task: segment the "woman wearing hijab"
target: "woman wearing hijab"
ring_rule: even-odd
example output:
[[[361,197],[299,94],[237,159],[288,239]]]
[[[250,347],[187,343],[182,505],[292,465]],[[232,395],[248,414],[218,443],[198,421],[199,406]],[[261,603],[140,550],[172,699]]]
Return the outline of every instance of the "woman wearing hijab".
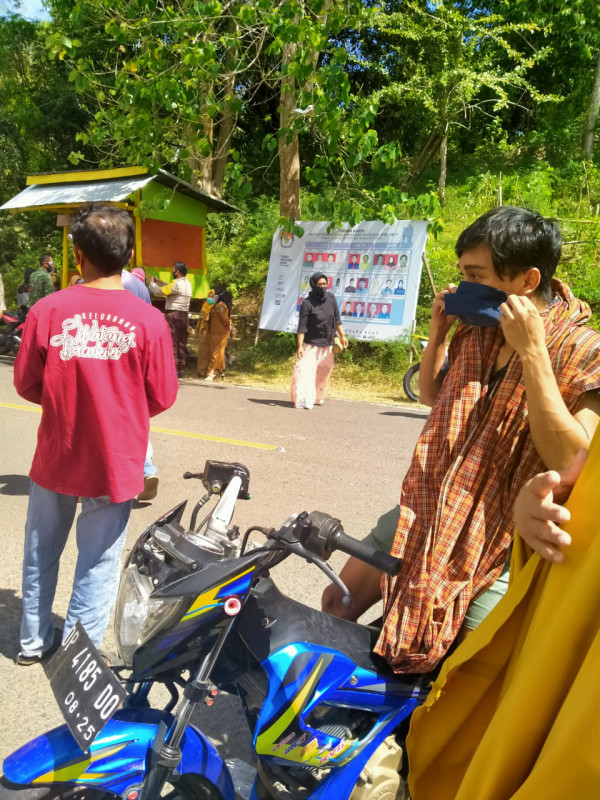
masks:
[[[222,375],[225,370],[225,351],[230,333],[232,304],[232,296],[224,284],[215,288],[215,304],[210,314],[208,326],[209,336],[210,360],[207,377],[203,380],[209,382]]]
[[[211,289],[208,294],[202,305],[196,329],[196,334],[198,339],[197,370],[199,376],[203,378],[207,375],[211,359],[211,352],[209,340],[209,325],[210,315],[215,303],[215,292]]]
[[[345,349],[348,345],[348,341],[344,333],[338,306],[334,295],[327,291],[328,279],[324,273],[314,273],[310,279],[311,291],[301,303],[297,335],[297,358],[292,377],[291,390],[292,401],[296,408],[312,409],[315,403],[322,406],[324,392],[334,365],[333,347],[336,330]]]

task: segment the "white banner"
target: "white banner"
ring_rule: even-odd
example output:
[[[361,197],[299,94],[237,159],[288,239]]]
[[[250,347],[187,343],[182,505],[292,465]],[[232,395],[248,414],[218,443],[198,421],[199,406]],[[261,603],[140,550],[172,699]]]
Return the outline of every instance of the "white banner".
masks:
[[[427,237],[427,223],[423,221],[398,221],[391,225],[373,221],[327,232],[328,222],[311,222],[299,223],[305,231],[302,238],[277,231],[273,238],[269,269],[260,321],[260,329],[296,332],[301,301],[310,292],[309,279],[314,272],[323,272],[328,277],[328,289],[337,299],[346,334],[356,339],[367,340],[386,340],[395,338],[412,330],[415,316],[421,273],[422,257]]]

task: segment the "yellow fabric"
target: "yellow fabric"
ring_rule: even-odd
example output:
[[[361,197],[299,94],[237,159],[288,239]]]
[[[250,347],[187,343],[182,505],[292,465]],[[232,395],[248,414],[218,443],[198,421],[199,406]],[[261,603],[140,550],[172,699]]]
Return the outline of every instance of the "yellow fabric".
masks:
[[[225,358],[225,351],[227,346],[231,325],[231,321],[228,306],[223,302],[218,302],[213,308],[210,316],[209,333],[209,345],[211,354],[211,358],[209,368],[209,374],[220,373],[224,371],[226,367]]]
[[[175,283],[175,279],[169,283],[165,285],[160,287],[160,290],[163,295],[168,296],[172,293],[173,287]]]
[[[573,536],[563,564],[552,565],[531,552],[516,534],[510,590],[477,630],[446,661],[425,704],[414,712],[407,744],[410,764],[409,785],[412,800],[598,800],[600,793],[600,506],[597,487],[600,474],[600,430],[593,440],[588,460],[567,504],[573,517],[565,529]]]

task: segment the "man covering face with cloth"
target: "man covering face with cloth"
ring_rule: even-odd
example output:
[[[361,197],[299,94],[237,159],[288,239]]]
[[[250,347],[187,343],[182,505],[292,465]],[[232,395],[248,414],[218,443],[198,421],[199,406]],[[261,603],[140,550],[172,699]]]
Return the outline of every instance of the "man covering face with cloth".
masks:
[[[505,591],[513,531],[512,512],[517,492],[529,478],[544,469],[561,470],[569,464],[579,449],[588,447],[600,416],[600,335],[585,325],[591,315],[588,305],[575,298],[567,286],[553,278],[561,253],[561,237],[556,223],[530,210],[504,206],[488,212],[463,231],[455,245],[462,284],[448,286],[434,297],[429,339],[419,371],[420,401],[432,406],[402,486],[399,512],[385,514],[369,537],[370,543],[404,560],[398,577],[383,576],[365,564],[350,558],[341,574],[354,599],[353,609],[344,610],[338,588],[329,586],[323,597],[323,610],[354,620],[383,595],[385,624],[375,650],[398,672],[427,672],[434,668],[458,636],[475,627]],[[447,337],[455,321],[459,323],[451,340],[446,363]]]

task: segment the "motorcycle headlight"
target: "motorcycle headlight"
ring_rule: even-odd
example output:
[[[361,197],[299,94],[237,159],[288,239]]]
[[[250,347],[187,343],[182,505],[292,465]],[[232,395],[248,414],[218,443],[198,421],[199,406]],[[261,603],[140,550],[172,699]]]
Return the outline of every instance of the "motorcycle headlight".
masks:
[[[131,564],[122,575],[117,600],[115,615],[115,637],[118,651],[125,665],[131,667],[133,654],[138,647],[147,641],[159,630],[167,627],[181,615],[184,602],[182,597],[151,598],[150,596],[154,587],[150,578],[139,573],[136,564]]]

